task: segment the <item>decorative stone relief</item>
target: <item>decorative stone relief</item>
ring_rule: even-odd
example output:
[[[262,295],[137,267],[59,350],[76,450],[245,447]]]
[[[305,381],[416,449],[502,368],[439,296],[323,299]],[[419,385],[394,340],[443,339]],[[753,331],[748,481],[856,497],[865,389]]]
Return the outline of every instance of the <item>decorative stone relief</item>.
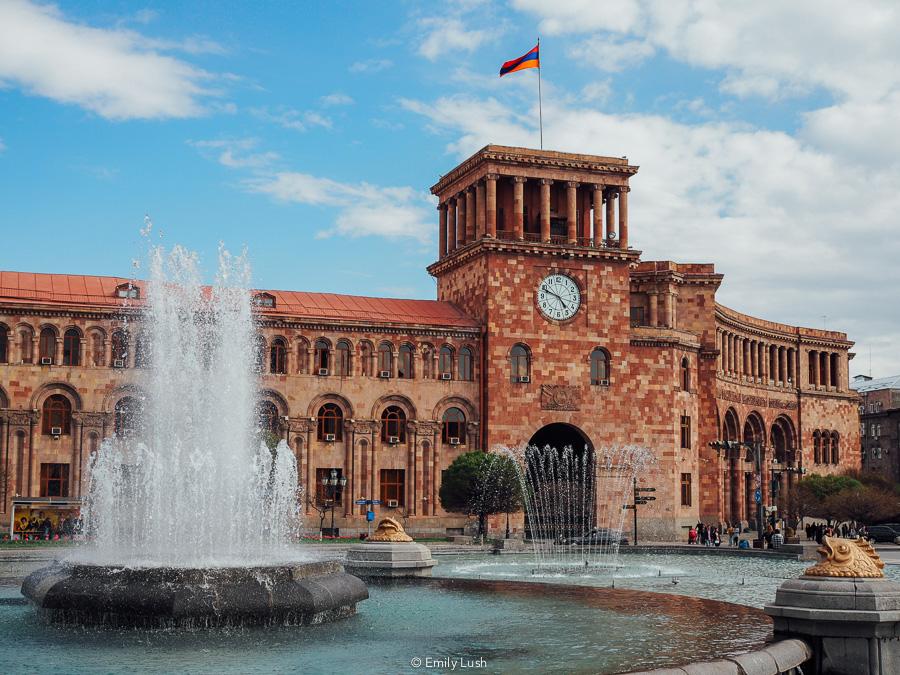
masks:
[[[580,404],[581,392],[579,387],[567,385],[541,385],[541,409],[548,410],[575,411],[580,409]]]

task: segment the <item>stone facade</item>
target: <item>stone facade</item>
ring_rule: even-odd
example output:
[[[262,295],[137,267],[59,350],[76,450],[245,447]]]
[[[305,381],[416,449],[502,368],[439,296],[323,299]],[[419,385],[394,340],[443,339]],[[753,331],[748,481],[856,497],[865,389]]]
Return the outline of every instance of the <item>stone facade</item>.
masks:
[[[695,521],[748,520],[752,514],[753,468],[743,457],[721,458],[707,444],[718,439],[765,441],[764,501],[787,511],[798,469],[828,473],[858,467],[859,430],[856,394],[848,388],[849,342],[844,334],[776,324],[744,315],[719,305],[714,296],[723,278],[711,265],[642,260],[628,242],[628,180],[639,170],[625,159],[488,146],[443,177],[431,190],[439,197],[439,257],[428,270],[438,281],[438,301],[405,301],[258,290],[256,298],[265,367],[259,383],[272,429],[296,452],[302,484],[314,485],[319,471],[337,468],[349,480],[335,519],[343,534],[366,529],[364,509],[352,501],[383,496],[382,470],[403,470],[400,503],[393,512],[413,534],[447,534],[464,527],[465,519],[442,512],[437,497],[442,471],[463,451],[526,443],[543,430],[561,444],[584,444],[597,453],[616,445],[643,444],[655,451],[658,463],[639,480],[657,488],[657,501],[640,508],[641,538],[678,538]],[[31,282],[0,277],[0,330],[8,335],[0,363],[0,455],[9,481],[1,504],[7,516],[13,495],[40,497],[42,464],[67,464],[68,495],[78,497],[85,460],[101,439],[116,433],[116,404],[140,388],[142,372],[137,357],[142,298],[121,299],[122,290],[142,283],[102,277],[83,278],[91,292],[59,292],[62,275],[29,275]],[[572,317],[549,320],[538,307],[539,285],[548,274],[564,274],[577,285],[582,301]],[[72,409],[72,431],[57,436],[44,432],[45,402],[54,393],[66,398]],[[407,421],[404,438],[387,442],[382,419],[390,405],[401,409]],[[837,439],[838,451],[816,466],[812,443],[817,430]],[[324,438],[319,417],[327,403],[341,410],[339,438]],[[43,328],[52,328],[54,347],[50,363],[41,364]],[[450,409],[461,412],[465,420],[448,435],[441,428]],[[113,332],[127,325],[129,346],[122,363]],[[64,365],[73,345],[64,336],[77,331],[78,365]],[[318,527],[316,511],[306,503],[307,526]],[[350,367],[338,366],[345,347]],[[510,358],[525,354],[514,368]],[[383,363],[382,344],[391,356]]]
[[[859,403],[862,467],[866,471],[870,471],[888,476],[895,482],[900,482],[900,376],[881,378],[876,380],[863,376],[857,376],[851,385],[859,393]]]

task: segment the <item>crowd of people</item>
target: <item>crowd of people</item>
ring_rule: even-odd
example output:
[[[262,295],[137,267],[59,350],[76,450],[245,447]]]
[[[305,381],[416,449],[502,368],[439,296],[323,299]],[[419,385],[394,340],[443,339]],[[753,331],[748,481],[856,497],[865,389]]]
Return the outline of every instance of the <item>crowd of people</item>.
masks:
[[[857,528],[855,524],[844,523],[836,527],[829,525],[820,523],[816,524],[808,524],[805,528],[805,532],[807,540],[814,540],[821,545],[824,536],[847,538],[853,539],[860,538],[867,538],[868,534],[867,529],[865,525],[861,525]]]
[[[742,528],[740,523],[731,524],[723,523],[716,525],[709,525],[699,522],[688,530],[688,543],[694,545],[720,547],[726,540],[729,546],[741,548],[750,548],[751,542],[747,539],[741,539]],[[834,536],[853,539],[867,537],[866,527],[845,523],[839,526],[833,526],[821,523],[805,525],[806,540],[813,540],[821,544],[824,536]],[[763,533],[762,539],[764,548],[779,549],[785,542],[785,530],[780,522],[771,517]]]

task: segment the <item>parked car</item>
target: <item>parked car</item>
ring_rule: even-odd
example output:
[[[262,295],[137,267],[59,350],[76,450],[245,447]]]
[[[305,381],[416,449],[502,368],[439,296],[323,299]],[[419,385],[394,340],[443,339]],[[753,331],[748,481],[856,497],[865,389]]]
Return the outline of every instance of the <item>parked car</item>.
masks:
[[[873,525],[867,529],[869,539],[876,542],[884,542],[893,543],[895,539],[900,535],[898,532],[888,525]]]
[[[586,546],[627,545],[629,541],[620,530],[616,530],[608,528],[594,528],[594,529],[580,536],[572,538],[570,541],[564,542],[574,545]]]

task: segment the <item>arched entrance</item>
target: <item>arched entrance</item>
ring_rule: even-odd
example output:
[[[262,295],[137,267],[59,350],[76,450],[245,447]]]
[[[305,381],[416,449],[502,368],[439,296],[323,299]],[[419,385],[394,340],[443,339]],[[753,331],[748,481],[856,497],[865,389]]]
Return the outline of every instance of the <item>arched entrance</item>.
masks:
[[[596,517],[596,471],[593,446],[587,436],[577,427],[564,423],[552,423],[541,428],[531,437],[526,455],[526,478],[532,500],[532,506],[526,515],[526,535],[533,538],[563,540],[582,535],[594,528]]]

